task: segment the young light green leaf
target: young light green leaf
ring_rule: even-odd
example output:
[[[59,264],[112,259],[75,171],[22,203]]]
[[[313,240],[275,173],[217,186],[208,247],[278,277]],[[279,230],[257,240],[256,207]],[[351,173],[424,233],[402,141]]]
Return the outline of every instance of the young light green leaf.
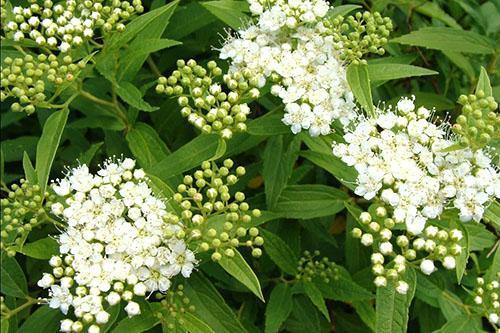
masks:
[[[292,310],[293,304],[292,294],[290,289],[285,283],[280,283],[274,287],[270,295],[268,305],[267,303],[265,314],[265,333],[277,333],[283,323],[287,319],[290,314]]]
[[[0,289],[3,294],[15,297],[22,298],[26,297],[28,293],[27,282],[24,273],[19,265],[15,259],[2,254],[2,259],[1,263],[0,272],[1,277],[0,282]]]
[[[297,267],[298,259],[294,252],[290,248],[280,237],[270,232],[265,229],[261,229],[260,232],[264,240],[264,250],[278,267],[285,272],[291,275],[295,276],[297,273]]]
[[[191,333],[215,333],[215,331],[199,318],[188,312],[187,312],[182,315],[182,321],[181,326],[187,331]]]
[[[320,290],[311,282],[304,282],[304,289],[305,293],[309,298],[311,301],[317,308],[325,317],[328,321],[330,321],[330,317],[322,294]]]
[[[0,332],[3,333],[8,333],[9,331],[9,319],[5,317],[0,319]]]
[[[30,257],[38,259],[50,259],[53,255],[57,255],[59,252],[59,246],[58,242],[54,239],[50,237],[48,237],[29,243],[23,245],[21,252]]]
[[[54,332],[58,332],[60,325],[60,321],[65,317],[59,309],[51,309],[48,305],[44,305],[36,310],[33,314],[30,315],[16,333]]]
[[[201,2],[202,6],[203,6],[215,16],[235,30],[237,30],[248,17],[245,13],[248,9],[248,3],[244,1],[224,0],[218,0],[216,1]]]
[[[129,132],[126,137],[130,149],[132,153],[143,168],[147,169],[158,163],[169,155],[170,151],[164,142],[153,128],[146,123],[138,122]]]
[[[152,106],[143,99],[141,91],[131,83],[126,81],[121,81],[116,87],[116,92],[125,102],[134,107],[140,110],[150,112],[156,111],[160,107]]]
[[[240,322],[239,322],[231,308],[227,304],[211,282],[200,273],[196,273],[184,282],[186,296],[190,299],[190,303],[196,307],[196,316],[203,320],[203,321],[217,333],[245,333],[247,332]]]
[[[42,193],[44,193],[47,185],[52,165],[66,124],[70,109],[66,108],[51,114],[46,121],[43,128],[42,134],[38,142],[36,152],[36,170],[38,182]]]
[[[495,52],[494,42],[488,38],[482,36],[474,32],[445,27],[426,27],[391,40],[393,42],[407,45],[418,46],[445,51],[450,51],[466,53],[490,54]]]
[[[23,154],[23,167],[25,175],[25,179],[32,184],[37,184],[37,175],[35,170],[27,153],[25,151]]]
[[[304,219],[309,219],[326,216],[334,215],[343,209],[344,205],[343,201],[347,199],[348,195],[344,192],[333,187],[313,184],[315,185],[292,185],[285,187],[281,194],[275,210],[273,212],[279,215],[287,218]]]
[[[476,87],[476,92],[480,90],[484,92],[486,96],[492,96],[492,89],[488,74],[484,67],[481,67],[480,73]]]
[[[421,67],[405,64],[400,64],[394,63],[392,64],[369,64],[368,67],[369,78],[370,78],[372,82],[379,81],[383,81],[392,80],[409,77],[420,76],[435,75],[439,74],[438,72]]]
[[[407,327],[409,316],[409,310],[416,288],[416,275],[414,269],[410,269],[405,273],[404,280],[411,286],[405,295],[397,293],[394,286],[390,285],[386,287],[377,288],[376,303],[376,333],[404,333],[407,331]]]
[[[148,173],[152,174],[164,180],[200,165],[204,161],[211,159],[217,152],[219,144],[219,136],[215,134],[207,134],[198,136],[150,168],[148,169]]]
[[[369,115],[374,115],[374,109],[372,96],[370,82],[370,77],[367,65],[355,64],[351,64],[347,69],[347,80],[352,91],[358,103],[367,111]]]
[[[219,262],[222,268],[232,276],[244,285],[258,297],[264,302],[265,301],[262,292],[259,280],[251,268],[242,256],[237,250],[234,250],[235,254],[234,257],[223,256]]]

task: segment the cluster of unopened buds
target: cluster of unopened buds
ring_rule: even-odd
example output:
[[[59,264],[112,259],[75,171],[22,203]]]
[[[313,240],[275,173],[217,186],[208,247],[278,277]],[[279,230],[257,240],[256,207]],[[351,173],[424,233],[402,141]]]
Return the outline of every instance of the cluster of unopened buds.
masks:
[[[165,293],[158,293],[154,296],[159,300],[161,305],[155,315],[162,322],[162,326],[164,326],[170,330],[175,330],[176,323],[183,324],[183,315],[186,313],[192,313],[196,311],[196,307],[192,305],[189,297],[185,293],[183,284],[179,284],[172,288]]]
[[[49,55],[41,54],[34,56],[28,54],[23,57],[14,58],[6,57],[3,61],[0,71],[0,101],[4,101],[11,96],[18,101],[11,104],[12,111],[32,114],[38,106],[42,105],[48,101],[47,95],[49,94],[46,82],[51,83],[58,87],[65,83],[72,82],[85,65],[84,61],[79,61],[77,64],[73,63],[72,57],[68,55],[58,57],[52,54]]]
[[[386,52],[383,46],[387,43],[387,39],[393,29],[392,20],[387,17],[382,17],[380,13],[376,12],[372,13],[366,11],[362,13],[360,12],[347,17],[339,16],[324,21],[325,28],[328,28],[336,43],[335,46],[343,60],[353,63],[362,63],[366,64],[366,60],[362,59],[365,54],[372,53],[382,55]]]
[[[83,1],[67,0],[56,2],[49,0],[45,0],[40,4],[35,0],[29,0],[30,4],[25,7],[18,6],[13,8],[11,13],[6,15],[7,21],[2,27],[7,32],[7,37],[17,41],[21,41],[28,38],[34,41],[38,46],[60,51],[65,53],[91,39],[95,36],[99,36],[114,31],[123,31],[125,27],[124,22],[130,19],[135,13],[141,13],[144,9],[140,0],[127,1],[115,0],[94,1],[88,0]]]
[[[477,285],[472,293],[474,297],[473,299],[474,303],[478,306],[479,312],[483,315],[488,319],[490,323],[496,327],[500,324],[500,302],[499,298],[500,292],[500,284],[498,280],[500,273],[497,272],[496,276],[490,281],[485,281],[484,277],[479,277],[476,279]]]
[[[385,287],[390,282],[395,283],[396,292],[405,295],[409,287],[408,283],[403,280],[406,268],[418,265],[423,274],[429,275],[437,270],[435,262],[440,261],[443,267],[449,270],[456,269],[456,258],[461,252],[463,248],[459,244],[463,237],[462,232],[457,229],[447,230],[434,226],[427,226],[423,232],[418,237],[404,230],[399,232],[394,219],[388,216],[388,210],[382,205],[372,204],[366,212],[361,213],[358,219],[363,228],[352,228],[353,237],[358,238],[363,245],[372,248],[374,252],[371,256],[372,266],[372,271],[375,276],[374,284],[378,287]]]
[[[236,183],[239,177],[243,176],[246,172],[244,167],[240,166],[231,172],[234,165],[232,160],[226,159],[220,167],[214,162],[207,162],[202,163],[201,169],[194,172],[192,176],[188,175],[184,177],[184,184],[179,185],[173,198],[178,203],[182,210],[181,217],[182,222],[188,227],[187,239],[195,241],[198,245],[198,250],[202,252],[213,250],[211,257],[213,261],[219,261],[224,255],[230,258],[235,255],[235,249],[240,246],[251,247],[253,257],[259,257],[263,254],[260,248],[264,242],[257,228],[249,226],[253,218],[261,215],[260,210],[256,209],[251,210],[249,204],[245,202],[245,196],[243,192],[230,193],[230,187]]]
[[[475,94],[465,95],[461,95],[457,102],[462,105],[461,115],[457,117],[456,122],[452,128],[454,132],[460,136],[460,142],[463,146],[470,147],[474,150],[483,148],[490,143],[492,139],[500,137],[500,115],[496,111],[498,108],[498,104],[492,96],[486,96],[483,90],[479,90]]]
[[[38,285],[49,290],[48,305],[53,308],[58,308],[66,315],[72,306],[76,320],[67,318],[61,322],[61,332],[79,332],[86,328],[91,333],[99,332],[99,326],[108,322],[110,315],[107,309],[122,301],[126,302],[125,310],[129,317],[141,314],[141,309],[136,300],[155,292],[165,292],[171,287],[171,279],[180,274],[188,278],[197,262],[194,253],[188,249],[183,237],[184,225],[172,214],[167,212],[163,200],[153,194],[144,171],[135,167],[135,161],[128,158],[122,160],[107,160],[96,175],[91,173],[86,165],[71,169],[65,178],[56,182],[52,187],[59,198],[51,207],[52,213],[60,218],[67,225],[63,233],[58,236],[60,255],[53,256],[49,261],[53,272],[44,274]]]
[[[316,257],[320,256],[320,252],[317,250],[312,253],[312,255],[310,251],[304,251],[304,255],[299,259],[298,268],[297,266],[298,273],[295,278],[300,281],[311,282],[316,278],[320,278],[323,282],[328,283],[339,278],[339,270],[335,262],[330,261],[328,257],[322,257],[319,261]]]
[[[164,93],[168,96],[178,96],[178,104],[182,107],[181,112],[182,116],[186,117],[191,124],[205,133],[219,133],[223,139],[230,139],[235,132],[246,132],[246,122],[250,109],[246,103],[259,97],[256,80],[252,78],[251,72],[247,70],[223,75],[221,69],[215,61],[209,61],[206,69],[198,64],[192,59],[186,62],[178,59],[177,65],[178,69],[168,77],[160,77],[155,90],[159,93]]]
[[[258,81],[261,88],[268,80],[271,84],[271,93],[281,99],[285,106],[285,114],[282,120],[295,134],[306,129],[311,136],[325,135],[330,133],[332,123],[338,119],[344,126],[356,117],[356,107],[346,79],[346,62],[340,58],[358,61],[363,54],[370,52],[382,53],[382,46],[387,40],[387,35],[392,26],[390,20],[377,14],[361,13],[347,20],[349,24],[343,22],[341,18],[332,20],[328,17],[329,3],[323,0],[291,1],[261,1],[249,0],[250,10],[257,18],[256,22],[238,31],[236,36],[229,38],[220,50],[220,59],[230,59],[230,73],[248,69]]]
[[[8,256],[14,256],[19,248],[21,248],[25,241],[29,232],[34,228],[47,221],[48,216],[44,208],[45,205],[50,205],[50,201],[45,201],[45,197],[49,200],[55,198],[47,193],[41,193],[41,189],[38,185],[29,183],[29,182],[21,178],[20,185],[16,184],[11,185],[11,188],[7,194],[6,198],[1,199],[1,206],[2,214],[0,219],[1,225],[1,234],[0,249],[5,252]]]
[[[480,221],[487,206],[494,198],[500,197],[500,176],[486,152],[482,150],[473,151],[468,147],[450,151],[446,150],[455,144],[452,138],[447,137],[448,124],[435,125],[430,120],[432,112],[422,106],[415,111],[414,99],[402,98],[395,109],[379,110],[375,117],[361,117],[344,136],[345,143],[333,143],[333,153],[349,166],[353,166],[358,172],[356,193],[368,200],[377,199],[386,204],[396,222],[405,222],[407,231],[418,235],[425,227],[427,220],[438,218],[446,208],[456,208],[461,221]]]

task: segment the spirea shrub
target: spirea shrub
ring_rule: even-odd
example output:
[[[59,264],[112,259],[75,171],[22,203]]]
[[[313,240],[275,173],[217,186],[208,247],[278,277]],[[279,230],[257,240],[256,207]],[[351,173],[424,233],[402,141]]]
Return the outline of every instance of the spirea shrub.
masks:
[[[500,6],[497,2],[431,1],[426,2],[293,0],[141,1],[28,1],[0,0],[1,76],[0,223],[0,324],[2,333],[61,332],[117,333],[164,332],[190,333],[365,332],[386,333],[413,332],[500,332],[500,239],[499,111],[498,41]]]

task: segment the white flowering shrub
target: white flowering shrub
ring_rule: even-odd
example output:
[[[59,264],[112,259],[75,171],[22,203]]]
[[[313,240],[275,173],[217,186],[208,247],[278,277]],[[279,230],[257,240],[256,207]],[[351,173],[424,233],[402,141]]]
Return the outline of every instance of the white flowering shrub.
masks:
[[[498,26],[500,9],[497,1],[430,1],[222,0],[186,1],[130,0],[36,1],[0,0],[0,332],[5,333],[122,333],[161,332],[192,333],[499,332],[500,223],[499,128]]]

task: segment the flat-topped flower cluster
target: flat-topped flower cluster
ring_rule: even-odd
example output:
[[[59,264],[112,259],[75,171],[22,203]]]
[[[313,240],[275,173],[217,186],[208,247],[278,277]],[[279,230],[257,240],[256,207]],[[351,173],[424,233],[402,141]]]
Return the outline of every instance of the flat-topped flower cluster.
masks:
[[[427,220],[438,218],[447,207],[458,208],[460,220],[464,222],[472,220],[480,221],[487,205],[494,198],[500,198],[500,177],[487,154],[482,150],[473,151],[469,148],[447,151],[455,142],[447,136],[447,125],[437,126],[430,121],[432,112],[422,106],[415,111],[414,99],[402,98],[395,109],[379,110],[375,117],[361,117],[353,127],[344,136],[346,143],[334,143],[332,152],[349,166],[354,166],[358,173],[356,193],[369,201],[376,197],[391,207],[393,219],[397,222],[406,222],[407,230],[418,235],[424,228]]]
[[[72,306],[77,320],[65,319],[61,324],[61,332],[79,331],[86,325],[94,324],[89,327],[89,332],[99,332],[98,326],[107,322],[110,314],[105,309],[118,303],[122,300],[126,302],[125,310],[130,317],[139,314],[141,310],[138,303],[134,301],[135,296],[142,297],[157,291],[164,292],[169,289],[173,277],[179,274],[189,277],[197,261],[193,252],[188,249],[183,239],[183,226],[175,215],[168,213],[164,202],[153,194],[143,169],[135,169],[135,162],[129,158],[117,161],[107,160],[96,175],[90,173],[86,164],[69,171],[66,177],[52,187],[62,201],[52,205],[52,212],[67,223],[67,228],[58,238],[60,246],[60,256],[55,256],[49,261],[53,269],[52,274],[44,274],[38,285],[49,290],[49,307],[58,308],[66,314]]]

